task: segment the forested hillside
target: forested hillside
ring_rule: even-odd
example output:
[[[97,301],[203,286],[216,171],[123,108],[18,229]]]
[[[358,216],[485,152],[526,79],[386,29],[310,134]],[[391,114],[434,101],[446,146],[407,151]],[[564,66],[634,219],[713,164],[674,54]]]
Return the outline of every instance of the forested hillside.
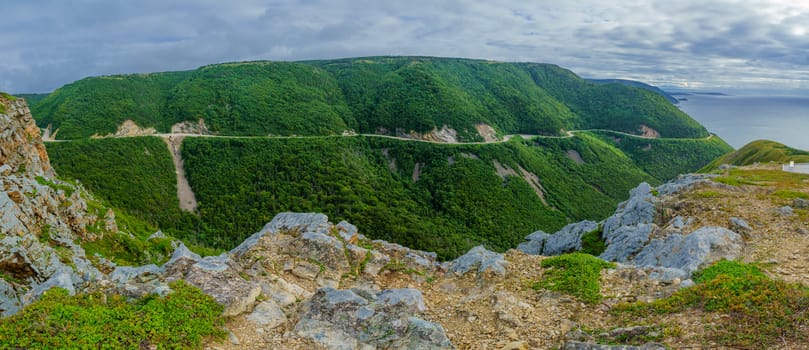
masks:
[[[644,125],[665,137],[707,137],[705,129],[662,97],[646,90],[624,85],[591,83],[558,66],[532,63],[505,63],[479,60],[420,57],[371,57],[366,58],[296,62],[250,62],[209,65],[192,71],[96,77],[87,78],[64,86],[31,106],[33,114],[41,128],[51,125],[59,139],[72,139],[112,133],[126,120],[132,120],[141,127],[153,127],[166,133],[174,123],[204,119],[210,130],[221,135],[329,135],[351,130],[363,133],[425,133],[447,126],[455,130],[459,139],[469,141],[482,140],[475,127],[480,124],[491,126],[498,134],[528,134],[561,135],[563,130],[602,128],[640,134]]]
[[[167,147],[158,138],[124,138],[48,143],[48,150],[60,175],[78,179],[96,194],[175,235],[209,246],[230,248],[260,228],[277,213],[284,211],[323,212],[336,221],[347,220],[361,227],[365,235],[439,253],[442,258],[456,257],[479,243],[500,251],[516,246],[527,234],[539,229],[551,232],[574,220],[605,218],[638,182],[662,183],[667,172],[689,172],[731,149],[719,140],[642,139],[651,148],[624,153],[609,136],[584,131],[571,138],[515,139],[506,143],[453,145],[403,141],[369,136],[277,139],[186,138],[182,147],[187,176],[199,202],[199,217],[180,212],[175,196],[174,173]],[[649,163],[665,155],[670,163],[664,172]],[[671,144],[687,147],[689,152],[673,152]],[[630,145],[632,138],[627,136],[621,145]]]

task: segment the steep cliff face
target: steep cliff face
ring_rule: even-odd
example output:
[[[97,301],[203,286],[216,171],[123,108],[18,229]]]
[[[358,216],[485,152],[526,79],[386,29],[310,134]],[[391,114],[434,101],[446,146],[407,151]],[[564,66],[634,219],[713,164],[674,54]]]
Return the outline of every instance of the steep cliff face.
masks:
[[[54,176],[45,147],[42,142],[39,129],[35,124],[27,104],[24,99],[16,99],[0,95],[0,101],[5,107],[5,114],[0,114],[0,168],[4,172],[8,171],[12,173],[49,177]]]
[[[0,312],[4,316],[15,313],[21,306],[37,300],[42,293],[53,286],[58,286],[74,292],[102,275],[88,260],[83,249],[75,243],[78,239],[95,240],[100,230],[94,229],[101,223],[98,216],[88,214],[87,202],[82,198],[80,189],[56,179],[37,128],[24,100],[0,96],[5,112],[0,117],[0,276]]]

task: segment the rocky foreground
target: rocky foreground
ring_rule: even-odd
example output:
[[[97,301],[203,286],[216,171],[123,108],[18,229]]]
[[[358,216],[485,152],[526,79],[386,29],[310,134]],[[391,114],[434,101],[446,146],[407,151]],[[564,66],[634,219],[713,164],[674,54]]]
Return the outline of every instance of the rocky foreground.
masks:
[[[586,221],[572,224],[553,234],[538,231],[526,236],[526,242],[502,255],[478,246],[454,261],[438,262],[434,254],[367,237],[348,222],[331,223],[325,215],[314,213],[282,213],[236,248],[218,256],[201,257],[176,240],[171,258],[162,265],[118,266],[101,257],[88,257],[79,244],[118,229],[113,214],[88,207],[84,190],[56,179],[24,101],[1,101],[12,108],[0,118],[0,215],[3,219],[0,228],[0,309],[5,317],[36,300],[50,288],[61,287],[72,293],[101,291],[134,297],[171,293],[170,282],[182,278],[223,304],[229,338],[206,345],[212,349],[453,349],[547,349],[651,349],[716,346],[705,339],[707,326],[722,316],[700,312],[677,313],[646,322],[619,317],[610,311],[620,303],[658,300],[695,283],[690,279],[695,271],[723,258],[765,261],[775,266],[768,272],[776,278],[807,283],[808,247],[806,200],[785,203],[768,188],[723,185],[707,175],[687,175],[656,188],[641,183],[613,215],[600,223]],[[582,250],[584,235],[599,229],[607,245],[600,258],[617,264],[601,272],[601,302],[589,302],[535,285],[551,270],[541,265],[550,256]],[[620,347],[594,343],[620,344],[628,340],[641,345]],[[807,348],[805,344],[785,342],[783,348]]]

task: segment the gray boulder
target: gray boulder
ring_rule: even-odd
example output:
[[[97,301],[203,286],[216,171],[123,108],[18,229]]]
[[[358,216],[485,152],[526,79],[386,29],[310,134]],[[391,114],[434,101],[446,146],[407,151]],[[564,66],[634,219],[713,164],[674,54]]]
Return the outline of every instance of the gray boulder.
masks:
[[[257,305],[251,314],[247,316],[247,319],[260,326],[268,328],[274,328],[286,322],[287,318],[282,309],[272,300],[262,302]]]
[[[547,238],[543,248],[542,255],[550,256],[553,255],[558,255],[580,250],[582,249],[582,237],[584,234],[598,229],[598,224],[593,221],[583,221],[567,225],[557,232]]]
[[[299,336],[311,339],[328,349],[366,349],[383,348],[412,349],[446,349],[453,347],[441,326],[415,317],[424,310],[424,302],[420,291],[413,289],[388,290],[377,293],[366,290],[337,290],[330,288],[322,288],[307,302],[303,305],[299,320],[293,331]]]
[[[710,183],[711,180],[719,175],[715,174],[684,174],[656,188],[659,195],[672,195],[684,191],[692,189],[701,184],[706,183]]]
[[[608,237],[605,230],[604,236],[607,244],[607,248],[599,257],[604,260],[626,263],[636,254],[644,248],[649,240],[649,237],[656,227],[654,224],[640,224],[633,226],[623,226],[611,228]]]
[[[157,266],[153,264],[149,264],[147,265],[139,266],[135,267],[131,266],[117,266],[113,272],[109,276],[110,280],[118,284],[122,284],[141,276],[150,275],[158,275],[161,273],[161,269]]]
[[[550,234],[546,233],[540,230],[536,231],[525,237],[526,242],[523,242],[518,245],[516,249],[520,250],[527,254],[537,255],[541,255],[544,248],[545,243]]]
[[[490,273],[499,276],[504,276],[506,272],[506,268],[508,263],[504,258],[503,254],[490,251],[481,246],[476,246],[467,253],[451,262],[449,272],[459,275],[463,275],[472,270],[476,270],[478,276]]]
[[[8,282],[4,279],[0,278],[0,317],[4,317],[12,315],[16,313],[22,306],[22,304],[15,288],[12,284]]]
[[[186,281],[202,290],[202,292],[211,296],[219,303],[226,307],[223,312],[223,316],[234,316],[250,310],[261,290],[260,286],[256,283],[247,281],[237,273],[241,270],[235,262],[229,259],[226,254],[215,257],[206,257],[190,267],[185,277]]]
[[[284,212],[277,215],[259,231],[249,237],[238,246],[229,252],[237,256],[244,254],[258,242],[260,238],[266,235],[273,235],[281,233],[297,236],[306,232],[312,232],[324,234],[329,234],[330,226],[327,215],[316,213],[302,213]]]
[[[641,267],[661,267],[682,270],[685,277],[690,277],[691,273],[703,266],[721,259],[733,260],[741,254],[743,243],[741,236],[734,232],[720,227],[703,227],[687,235],[673,234],[661,239],[653,239],[633,260],[634,265]]]

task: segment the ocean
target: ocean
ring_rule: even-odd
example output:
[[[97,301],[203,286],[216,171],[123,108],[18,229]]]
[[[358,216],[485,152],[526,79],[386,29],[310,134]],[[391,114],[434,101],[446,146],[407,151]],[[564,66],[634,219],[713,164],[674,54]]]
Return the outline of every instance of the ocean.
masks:
[[[754,140],[765,139],[779,142],[791,147],[805,150],[809,150],[809,97],[759,96],[738,96],[694,94],[690,95],[678,95],[677,98],[687,98],[687,101],[681,101],[678,106],[685,112],[705,126],[709,131],[718,135],[732,146],[737,149]]]

